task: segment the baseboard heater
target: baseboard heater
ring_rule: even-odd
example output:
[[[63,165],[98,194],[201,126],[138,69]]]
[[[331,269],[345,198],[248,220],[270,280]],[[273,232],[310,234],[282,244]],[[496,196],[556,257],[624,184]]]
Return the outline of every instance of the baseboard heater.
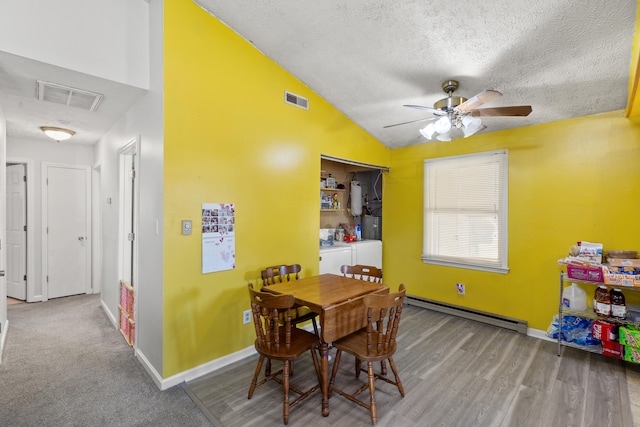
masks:
[[[405,300],[407,304],[416,306],[456,316],[496,326],[515,331],[520,333],[527,334],[527,328],[528,326],[526,321],[507,317],[454,305],[450,304],[410,295],[406,295]]]

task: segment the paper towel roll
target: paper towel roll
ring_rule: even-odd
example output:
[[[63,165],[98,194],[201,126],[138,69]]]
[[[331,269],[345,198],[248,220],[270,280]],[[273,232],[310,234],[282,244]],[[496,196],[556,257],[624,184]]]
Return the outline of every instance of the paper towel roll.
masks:
[[[359,181],[351,181],[351,191],[350,195],[351,201],[351,215],[356,216],[360,216],[362,213],[362,190]]]

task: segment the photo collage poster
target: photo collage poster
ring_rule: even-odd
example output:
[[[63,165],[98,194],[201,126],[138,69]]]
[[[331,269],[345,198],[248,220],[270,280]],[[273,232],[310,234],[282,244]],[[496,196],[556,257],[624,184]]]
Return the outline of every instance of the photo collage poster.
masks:
[[[234,204],[222,204],[202,203],[202,274],[234,269],[235,267],[235,217]]]

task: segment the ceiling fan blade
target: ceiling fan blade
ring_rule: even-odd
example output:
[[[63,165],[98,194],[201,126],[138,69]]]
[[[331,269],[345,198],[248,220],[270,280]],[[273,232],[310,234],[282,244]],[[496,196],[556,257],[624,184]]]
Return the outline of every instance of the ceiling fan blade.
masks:
[[[459,105],[458,105],[456,109],[468,112],[475,109],[481,105],[485,103],[489,102],[502,96],[502,93],[492,90],[486,90],[476,95]]]
[[[445,111],[431,107],[424,106],[418,105],[402,105],[405,107],[416,109],[429,111],[434,114],[439,115],[445,115],[446,113]]]
[[[431,120],[435,120],[436,118],[434,117],[432,118],[427,118],[410,121],[406,122],[398,123],[390,125],[385,126],[382,128],[388,128],[397,126],[402,125],[414,123]]]
[[[532,111],[532,106],[508,106],[506,107],[499,107],[491,108],[475,109],[471,111],[472,116],[477,117],[486,117],[509,116],[522,116],[520,117],[528,116]]]

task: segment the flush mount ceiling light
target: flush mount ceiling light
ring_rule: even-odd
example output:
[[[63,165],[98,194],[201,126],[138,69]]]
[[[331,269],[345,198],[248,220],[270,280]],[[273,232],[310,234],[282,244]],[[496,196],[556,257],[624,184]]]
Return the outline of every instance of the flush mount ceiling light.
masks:
[[[75,131],[57,127],[43,126],[39,128],[49,137],[53,139],[58,142],[63,141],[68,139],[72,136],[75,135]]]
[[[442,85],[443,90],[449,96],[436,102],[433,107],[418,105],[403,105],[407,107],[430,112],[437,117],[421,119],[385,126],[386,128],[429,120],[434,121],[418,131],[421,135],[430,140],[434,138],[441,141],[451,141],[451,133],[457,129],[461,131],[466,138],[486,128],[479,117],[516,116],[528,116],[532,110],[531,106],[515,106],[488,108],[476,108],[503,95],[499,92],[494,90],[486,90],[468,99],[460,96],[453,95],[460,85],[457,80],[447,80]]]

